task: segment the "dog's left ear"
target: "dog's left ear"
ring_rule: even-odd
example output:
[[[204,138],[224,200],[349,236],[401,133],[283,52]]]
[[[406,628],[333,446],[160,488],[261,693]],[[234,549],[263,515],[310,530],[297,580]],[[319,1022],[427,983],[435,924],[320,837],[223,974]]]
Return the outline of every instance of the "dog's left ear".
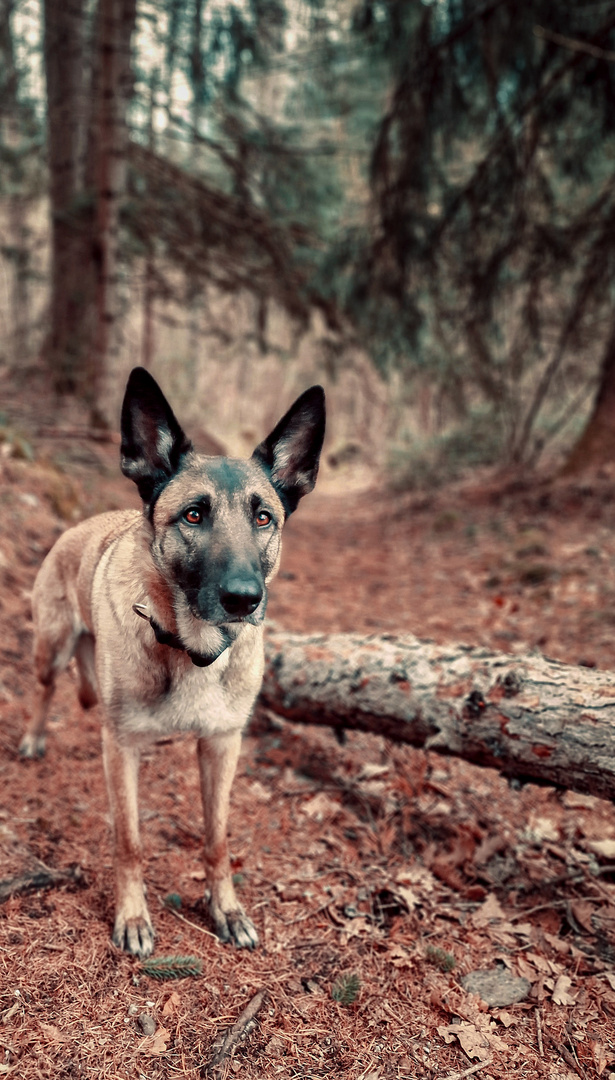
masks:
[[[253,457],[267,467],[271,475],[271,480],[279,495],[288,514],[294,511],[301,497],[313,490],[316,480],[325,431],[325,397],[323,387],[313,386],[299,397],[269,435],[254,451]]]
[[[141,497],[145,503],[150,503],[155,492],[177,471],[182,456],[192,449],[192,444],[184,433],[162,391],[151,375],[142,366],[132,369],[127,385],[122,408],[121,421],[121,471],[136,483]]]

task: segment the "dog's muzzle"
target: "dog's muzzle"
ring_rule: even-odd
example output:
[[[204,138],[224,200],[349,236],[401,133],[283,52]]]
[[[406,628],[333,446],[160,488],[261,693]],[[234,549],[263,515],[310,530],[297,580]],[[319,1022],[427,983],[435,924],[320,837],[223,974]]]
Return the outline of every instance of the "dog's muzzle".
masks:
[[[263,588],[256,577],[237,577],[228,579],[220,588],[220,602],[225,612],[232,618],[244,618],[254,613],[263,599]]]

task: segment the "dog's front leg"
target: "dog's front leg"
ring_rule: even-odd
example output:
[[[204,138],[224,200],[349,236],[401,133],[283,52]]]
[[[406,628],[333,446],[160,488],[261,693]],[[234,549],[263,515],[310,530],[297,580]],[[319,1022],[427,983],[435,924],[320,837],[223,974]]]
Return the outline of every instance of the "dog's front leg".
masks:
[[[199,739],[197,744],[204,815],[204,857],[207,882],[210,892],[210,911],[217,935],[223,941],[231,941],[239,948],[254,948],[258,943],[258,937],[255,927],[236,898],[230,870],[227,836],[230,791],[235,772],[241,744],[241,731]]]
[[[113,936],[113,944],[143,958],[149,956],[153,950],[154,932],[145,900],[141,865],[141,848],[139,832],[137,789],[138,781],[139,751],[137,746],[120,742],[106,725],[103,729],[103,760],[112,820],[116,893],[116,913]]]

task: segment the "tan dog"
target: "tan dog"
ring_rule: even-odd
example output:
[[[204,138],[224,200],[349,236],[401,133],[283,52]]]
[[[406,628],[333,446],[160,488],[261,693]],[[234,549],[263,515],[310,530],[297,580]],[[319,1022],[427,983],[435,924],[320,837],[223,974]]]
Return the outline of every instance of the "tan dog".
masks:
[[[156,382],[143,368],[130,373],[122,410],[122,471],[137,483],[144,509],[98,515],[64,532],[43,563],[33,589],[36,672],[42,687],[39,707],[20,745],[25,758],[44,753],[46,720],[57,674],[75,657],[79,675],[79,700],[86,709],[101,700],[103,715],[103,758],[114,833],[116,893],[115,944],[144,958],[153,951],[154,932],[144,896],[138,821],[137,780],[140,744],[175,732],[196,734],[205,825],[204,854],[212,920],[220,939],[253,948],[258,940],[255,928],[236,898],[230,872],[227,839],[229,796],[240,747],[241,735],[259,690],[263,671],[263,628],[268,586],[279,566],[282,525],[302,496],[313,489],[325,431],[324,393],[319,386],[304,392],[248,461],[202,456],[193,450]]]

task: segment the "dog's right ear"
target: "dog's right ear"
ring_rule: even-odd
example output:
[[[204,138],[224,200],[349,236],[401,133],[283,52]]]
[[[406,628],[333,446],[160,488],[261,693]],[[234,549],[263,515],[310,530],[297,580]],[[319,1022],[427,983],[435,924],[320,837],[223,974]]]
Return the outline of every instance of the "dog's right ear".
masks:
[[[325,433],[325,395],[321,386],[313,386],[299,397],[265,440],[255,449],[253,457],[268,469],[272,483],[282,501],[287,515],[295,510],[301,497],[313,490],[318,473],[319,461]]]
[[[182,456],[192,449],[192,445],[184,433],[165,397],[153,377],[143,367],[135,367],[129,377],[122,406],[121,421],[121,471],[136,483],[141,497],[145,503],[150,503],[156,491],[168,481],[177,471]]]

